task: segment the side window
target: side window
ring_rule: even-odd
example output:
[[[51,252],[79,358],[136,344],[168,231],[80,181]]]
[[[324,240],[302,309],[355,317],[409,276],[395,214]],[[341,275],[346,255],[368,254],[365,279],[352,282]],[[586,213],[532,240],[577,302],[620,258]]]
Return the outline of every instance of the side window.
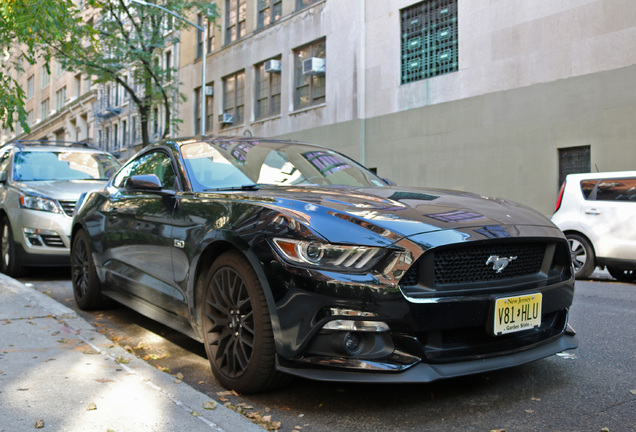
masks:
[[[594,200],[595,198],[595,193],[593,196],[593,191],[594,193],[596,185],[598,182],[598,180],[584,180],[582,181],[581,182],[581,189],[586,200]]]
[[[597,187],[597,193],[596,200],[607,201],[629,201],[636,202],[636,178],[624,178],[620,179],[605,179],[600,181]]]
[[[176,176],[169,156],[162,152],[152,152],[144,155],[128,163],[118,174],[114,181],[115,187],[122,187],[126,179],[133,175],[155,174],[161,182],[163,188],[168,189],[176,189],[177,185]]]

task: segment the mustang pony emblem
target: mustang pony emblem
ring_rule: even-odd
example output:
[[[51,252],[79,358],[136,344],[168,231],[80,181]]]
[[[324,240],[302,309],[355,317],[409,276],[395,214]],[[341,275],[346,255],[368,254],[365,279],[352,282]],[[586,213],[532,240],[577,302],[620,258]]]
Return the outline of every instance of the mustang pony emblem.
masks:
[[[517,256],[505,257],[501,257],[493,255],[488,258],[485,264],[488,265],[493,264],[492,269],[499,273],[503,271],[507,267],[509,263],[517,258]]]

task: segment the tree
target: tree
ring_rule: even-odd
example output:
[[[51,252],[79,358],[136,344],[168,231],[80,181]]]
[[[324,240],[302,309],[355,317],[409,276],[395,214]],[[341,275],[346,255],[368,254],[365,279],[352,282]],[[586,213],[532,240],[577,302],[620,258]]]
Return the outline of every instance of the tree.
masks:
[[[80,18],[76,13],[72,0],[0,0],[0,47],[2,47],[0,62],[0,123],[3,128],[9,128],[13,131],[16,117],[24,130],[29,131],[24,107],[25,97],[24,90],[17,84],[15,76],[23,71],[23,61],[35,64],[39,55],[43,55],[48,64],[51,54],[47,51],[38,51],[42,41],[40,36],[45,33],[48,40],[64,40],[79,23]]]
[[[165,127],[162,136],[166,138],[171,128],[177,128],[179,121],[172,113],[172,99],[176,94],[182,101],[186,97],[178,92],[178,84],[173,78],[176,68],[161,66],[160,58],[164,48],[179,41],[179,31],[189,25],[186,21],[177,19],[159,8],[141,5],[127,0],[87,0],[88,9],[75,28],[67,32],[66,39],[43,36],[43,49],[54,55],[67,70],[80,71],[93,77],[96,84],[112,82],[120,85],[129,96],[139,112],[144,147],[150,142],[148,127],[154,107],[163,105]],[[214,21],[218,15],[216,5],[208,0],[163,0],[160,6],[182,17],[197,11],[210,21]],[[131,80],[126,80],[126,70],[130,73]],[[138,84],[142,88],[139,93],[135,89]],[[151,0],[147,2],[156,4],[157,0]]]

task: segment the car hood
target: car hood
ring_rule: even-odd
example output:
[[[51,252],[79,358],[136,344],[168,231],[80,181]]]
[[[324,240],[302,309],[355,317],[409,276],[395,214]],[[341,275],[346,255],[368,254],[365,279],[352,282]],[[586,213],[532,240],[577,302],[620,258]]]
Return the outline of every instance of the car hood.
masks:
[[[520,236],[520,226],[544,227],[549,231],[557,229],[546,217],[527,207],[510,201],[450,190],[407,188],[298,187],[276,188],[264,187],[253,194],[268,202],[268,207],[274,207],[300,221],[331,242],[360,241],[360,236],[384,243],[388,240],[392,243],[401,238],[442,231],[452,231],[457,234],[457,241],[464,240],[469,232],[485,237],[499,237]],[[335,218],[349,223],[338,223]],[[446,234],[444,243],[449,240]]]
[[[68,201],[75,201],[79,198],[81,194],[96,190],[102,189],[105,185],[107,181],[97,180],[53,180],[49,181],[30,181],[18,183],[22,190],[27,193],[36,194],[57,200]]]

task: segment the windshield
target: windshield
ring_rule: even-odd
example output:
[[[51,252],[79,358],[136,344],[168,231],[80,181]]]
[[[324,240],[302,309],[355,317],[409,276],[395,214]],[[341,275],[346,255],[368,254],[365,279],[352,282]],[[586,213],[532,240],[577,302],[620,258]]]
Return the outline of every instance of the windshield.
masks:
[[[196,191],[243,187],[256,184],[262,184],[283,186],[292,185],[304,185],[323,186],[334,185],[387,187],[386,183],[372,172],[343,155],[331,150],[304,144],[291,144],[275,142],[249,141],[221,141],[217,142],[199,142],[187,143],[182,146],[182,155],[193,187]]]
[[[21,151],[15,153],[14,160],[13,179],[19,181],[40,181],[63,180],[108,180],[121,165],[112,155],[104,153],[94,153],[82,151],[62,150],[47,150],[45,151]]]

